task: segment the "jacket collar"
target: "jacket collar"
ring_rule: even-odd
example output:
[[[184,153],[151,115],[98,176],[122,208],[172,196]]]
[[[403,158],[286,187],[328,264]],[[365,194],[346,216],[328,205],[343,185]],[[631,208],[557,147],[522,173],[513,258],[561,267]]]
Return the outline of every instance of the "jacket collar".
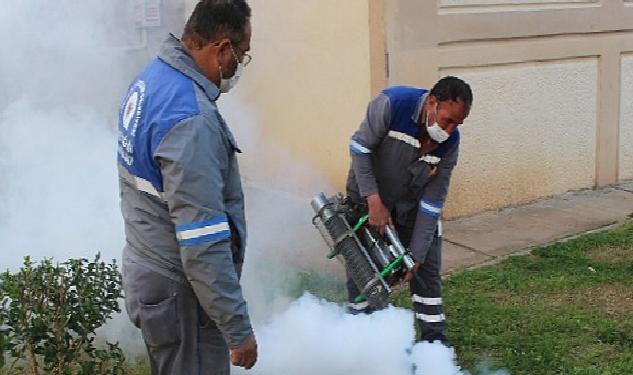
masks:
[[[419,98],[415,108],[411,119],[415,122],[417,123],[419,119],[421,114],[423,114],[424,110],[423,105],[428,95],[428,91]],[[423,119],[423,122],[425,122],[425,119]]]
[[[209,99],[213,102],[217,100],[220,94],[218,87],[204,76],[201,70],[189,53],[183,47],[180,40],[171,33],[162,43],[158,57],[166,63],[190,78],[197,84]]]

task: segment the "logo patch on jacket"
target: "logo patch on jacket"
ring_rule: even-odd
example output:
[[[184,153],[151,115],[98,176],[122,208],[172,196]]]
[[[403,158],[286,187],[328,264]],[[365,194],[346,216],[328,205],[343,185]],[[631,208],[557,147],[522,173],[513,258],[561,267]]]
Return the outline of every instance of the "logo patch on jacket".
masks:
[[[130,122],[132,118],[135,114],[137,110],[137,106],[139,97],[137,90],[136,92],[135,90],[129,98],[125,106],[122,122],[123,128],[126,130],[128,130]]]
[[[134,150],[133,143],[142,113],[142,108],[145,97],[145,82],[139,79],[132,87],[129,92],[124,104],[121,109],[118,139],[118,152],[122,160],[130,167],[134,161]]]

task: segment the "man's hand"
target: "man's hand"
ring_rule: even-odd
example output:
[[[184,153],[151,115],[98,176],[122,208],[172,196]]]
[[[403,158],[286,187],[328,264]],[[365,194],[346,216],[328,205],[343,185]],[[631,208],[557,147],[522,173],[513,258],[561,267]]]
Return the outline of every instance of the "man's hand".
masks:
[[[416,261],[414,266],[413,271],[407,271],[403,280],[404,283],[409,283],[413,278],[414,277],[413,272],[415,272],[417,273],[422,264],[421,262]]]
[[[387,209],[382,202],[379,195],[377,193],[369,196],[367,198],[369,214],[369,225],[376,229],[379,233],[383,234],[384,232],[385,225],[393,226],[391,215]]]
[[[232,364],[236,366],[243,367],[248,370],[252,368],[256,362],[257,358],[257,345],[256,340],[254,335],[251,335],[246,341],[239,346],[230,350],[230,356]]]

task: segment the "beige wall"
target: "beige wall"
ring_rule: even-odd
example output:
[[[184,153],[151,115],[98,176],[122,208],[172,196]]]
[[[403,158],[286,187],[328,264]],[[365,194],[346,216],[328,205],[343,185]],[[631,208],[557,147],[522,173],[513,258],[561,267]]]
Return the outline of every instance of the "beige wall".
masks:
[[[455,173],[446,211],[458,216],[520,203],[592,185],[595,167],[595,151],[596,91],[587,87],[595,87],[597,80],[597,60],[593,58],[533,63],[523,63],[456,70],[443,70],[442,74],[457,75],[469,82],[476,95],[475,108],[466,124],[462,126],[463,143],[460,152],[460,160]]]
[[[358,127],[371,94],[369,15],[369,2],[364,0],[341,1],[337,0],[249,0],[253,13],[252,61],[234,92],[251,112],[260,137],[258,150],[246,149],[240,161],[246,171],[258,170],[265,173],[246,174],[245,179],[269,179],[283,178],[290,168],[300,168],[306,176],[311,173],[324,179],[327,184],[339,189],[343,188],[345,175],[349,166],[348,141],[353,130]],[[310,195],[314,193],[314,186],[307,182],[297,187],[301,194]]]
[[[622,66],[621,73],[622,77],[621,98],[620,138],[620,148],[619,171],[621,179],[633,179],[633,54],[625,54],[622,59]]]
[[[436,1],[386,0],[387,48],[389,55],[389,84],[402,83],[429,87],[440,77],[447,74],[458,74],[472,84],[475,96],[473,109],[463,128],[462,152],[449,197],[448,216],[461,216],[521,203],[565,191],[614,183],[633,174],[625,164],[633,157],[631,97],[631,61],[624,57],[621,73],[621,55],[633,51],[633,7],[616,0],[586,0],[568,1],[546,0],[442,0]]]

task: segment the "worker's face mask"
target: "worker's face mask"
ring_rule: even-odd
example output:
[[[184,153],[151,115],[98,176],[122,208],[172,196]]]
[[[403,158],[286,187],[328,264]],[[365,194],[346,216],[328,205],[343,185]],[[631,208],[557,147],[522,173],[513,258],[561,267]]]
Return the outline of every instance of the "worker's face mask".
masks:
[[[435,119],[434,123],[429,125],[429,114],[427,111],[426,117],[426,121],[427,131],[431,139],[438,143],[441,143],[447,140],[451,135],[441,128],[437,122],[437,110],[438,106],[436,103],[435,112]]]
[[[230,48],[237,65],[235,72],[232,77],[228,78],[222,78],[222,70],[220,66],[220,74],[221,80],[219,89],[221,93],[227,93],[236,86],[240,78],[244,68],[245,64],[239,61],[231,43]]]

